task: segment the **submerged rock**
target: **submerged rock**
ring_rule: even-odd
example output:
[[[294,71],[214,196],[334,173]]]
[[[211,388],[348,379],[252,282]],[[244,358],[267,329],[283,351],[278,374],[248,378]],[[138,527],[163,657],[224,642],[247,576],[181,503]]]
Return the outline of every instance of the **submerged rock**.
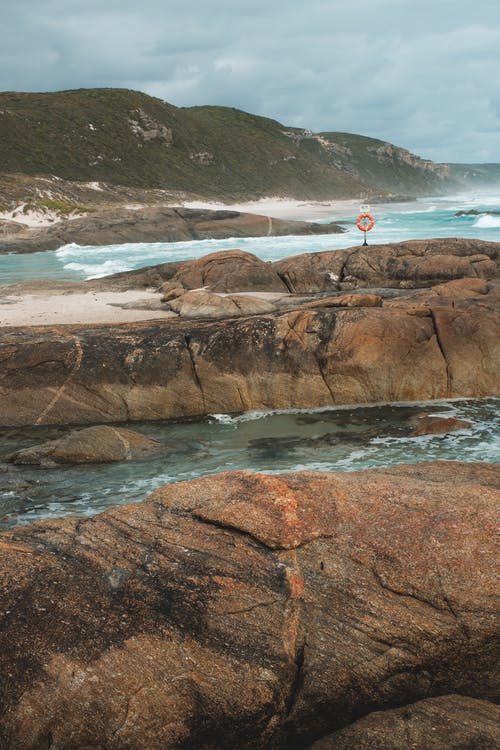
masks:
[[[425,415],[418,418],[415,429],[411,433],[411,437],[434,434],[447,433],[453,431],[467,429],[472,427],[472,423],[466,420],[453,417],[437,417]]]
[[[160,452],[163,444],[131,430],[104,425],[100,425],[70,432],[62,438],[20,450],[10,456],[9,460],[15,464],[38,465],[101,463],[139,459]]]
[[[488,702],[498,697],[493,531],[500,484],[499,466],[439,462],[388,469],[336,474],[308,472],[276,476],[236,472],[165,486],[141,503],[115,508],[92,518],[52,519],[0,533],[0,735],[2,750],[38,750],[47,747],[165,750],[237,748],[241,750],[307,748],[317,739],[338,733],[339,747],[408,750],[407,735],[422,749],[445,747],[432,744],[433,716],[441,717],[438,738],[449,719],[450,737],[479,737],[479,725],[491,737],[490,704],[479,704],[475,720],[470,719],[470,698]],[[469,696],[437,709],[415,703],[436,694]],[[382,722],[394,727],[392,746],[370,745]],[[471,733],[454,725],[471,721]]]

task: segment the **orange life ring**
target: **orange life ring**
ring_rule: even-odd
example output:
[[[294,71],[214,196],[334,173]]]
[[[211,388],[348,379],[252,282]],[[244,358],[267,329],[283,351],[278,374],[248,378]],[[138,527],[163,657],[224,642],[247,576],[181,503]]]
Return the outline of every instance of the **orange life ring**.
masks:
[[[368,213],[361,213],[358,218],[356,224],[359,230],[365,232],[369,231],[374,227],[375,221],[372,215]],[[368,223],[365,221],[368,220]]]

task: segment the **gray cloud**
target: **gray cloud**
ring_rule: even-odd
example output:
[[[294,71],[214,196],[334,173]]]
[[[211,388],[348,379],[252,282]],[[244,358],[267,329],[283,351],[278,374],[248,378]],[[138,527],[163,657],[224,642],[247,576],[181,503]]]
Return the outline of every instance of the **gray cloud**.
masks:
[[[106,0],[79,2],[72,0],[19,0],[2,13],[3,40],[0,55],[0,88],[4,90],[47,91],[84,87],[105,86],[135,88],[160,97],[176,105],[217,104],[232,106],[318,131],[335,130],[361,133],[391,141],[437,161],[500,161],[500,105],[498,85],[500,78],[500,7],[496,1],[482,0],[472,5],[461,0],[421,0],[418,4],[411,0],[308,0],[290,0],[285,4],[251,0],[240,7],[230,0],[208,0],[203,4],[189,0]]]

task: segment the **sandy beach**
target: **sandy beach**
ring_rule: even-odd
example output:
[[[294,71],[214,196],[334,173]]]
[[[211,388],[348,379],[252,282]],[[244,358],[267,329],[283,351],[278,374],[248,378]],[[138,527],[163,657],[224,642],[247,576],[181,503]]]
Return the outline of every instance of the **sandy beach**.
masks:
[[[24,294],[20,292],[9,295],[5,295],[0,298],[0,327],[17,327],[66,324],[115,324],[173,317],[174,313],[159,309],[140,309],[141,305],[160,303],[160,297],[156,292],[147,290],[131,290],[123,292],[102,292],[90,291],[86,293],[61,293],[54,291],[44,290],[43,292]],[[138,305],[138,309],[134,307],[125,309],[120,305]]]
[[[273,197],[267,197],[256,201],[228,204],[223,204],[215,202],[187,202],[182,205],[188,208],[194,208],[216,210],[232,210],[270,216],[274,218],[304,221],[332,220],[349,217],[354,218],[358,215],[360,204],[364,201],[357,199],[315,202],[317,201],[298,201],[293,199]]]

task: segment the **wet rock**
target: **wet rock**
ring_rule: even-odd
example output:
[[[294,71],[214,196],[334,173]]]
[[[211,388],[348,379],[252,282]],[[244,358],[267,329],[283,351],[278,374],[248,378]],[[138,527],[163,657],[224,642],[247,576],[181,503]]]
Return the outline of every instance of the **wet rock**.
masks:
[[[420,701],[402,708],[372,713],[348,727],[313,744],[309,750],[496,750],[500,743],[500,707],[490,702],[459,695],[447,695]]]
[[[493,534],[500,485],[499,466],[439,462],[407,467],[337,474],[306,472],[276,476],[237,472],[169,485],[156,491],[143,503],[115,508],[92,518],[53,519],[0,533],[0,715],[2,750],[39,750],[43,747],[101,747],[158,750],[225,748],[286,750],[309,746],[319,738],[353,730],[357,743],[340,747],[363,748],[364,737],[377,737],[378,711],[399,738],[405,725],[417,743],[435,715],[450,723],[452,739],[471,715],[466,703],[453,707],[416,706],[424,699],[455,694],[486,702],[498,698]],[[490,712],[479,706],[470,728],[483,726],[485,737],[491,736]]]
[[[411,432],[411,436],[414,437],[425,435],[445,433],[466,429],[472,427],[472,423],[466,420],[460,419],[453,417],[437,417],[425,415],[420,417],[416,421],[416,428]]]
[[[136,432],[122,428],[101,425],[73,431],[58,439],[20,450],[10,456],[9,460],[18,465],[22,464],[47,466],[59,464],[104,463],[118,461],[135,460],[156,454],[162,449],[162,444]]]

